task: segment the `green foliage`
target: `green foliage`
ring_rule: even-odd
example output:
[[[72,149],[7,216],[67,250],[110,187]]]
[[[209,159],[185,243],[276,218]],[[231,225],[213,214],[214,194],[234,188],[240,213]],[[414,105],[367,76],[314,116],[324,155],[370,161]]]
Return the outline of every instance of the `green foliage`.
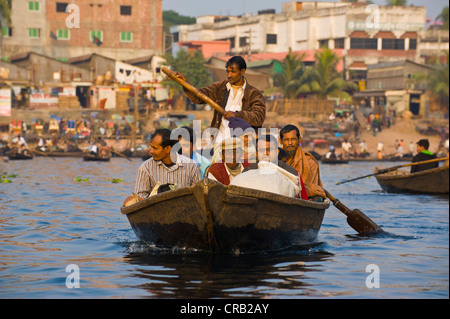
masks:
[[[444,63],[440,58],[436,58],[432,60],[432,71],[428,74],[418,73],[414,74],[413,78],[416,83],[426,83],[429,88],[440,103],[448,108],[449,102],[449,51],[446,51],[446,60]]]
[[[205,64],[207,62],[204,57],[201,51],[196,51],[193,53],[189,53],[185,48],[181,48],[176,57],[169,53],[165,55],[166,63],[173,71],[177,71],[184,75],[187,81],[196,88],[201,88],[209,85],[212,83],[212,79]],[[162,83],[164,87],[172,89],[176,93],[182,93],[182,86],[172,80],[166,80]]]
[[[196,19],[195,17],[183,16],[172,10],[167,10],[169,11],[163,11],[163,31],[167,34],[171,33],[170,32],[170,27],[174,26],[175,25],[185,25],[194,24],[196,23]]]
[[[446,6],[442,11],[438,17],[437,16],[436,21],[439,20],[443,22],[443,24],[440,28],[440,29],[445,30],[449,30],[449,6]]]
[[[407,0],[386,0],[386,5],[389,6],[406,6],[407,4]]]
[[[282,72],[274,72],[272,76],[274,80],[274,84],[283,95],[288,99],[293,99],[298,98],[302,94],[311,93],[312,89],[311,85],[313,78],[313,69],[306,67],[302,61],[305,55],[299,55],[295,53],[290,49],[288,54],[282,64],[281,63]]]
[[[7,0],[0,0],[0,27],[3,27],[2,20],[1,18],[5,19],[8,26],[9,25],[11,24],[11,11]],[[1,36],[4,34],[0,33],[0,37]]]
[[[7,174],[5,171],[4,173],[0,175],[0,184],[3,183],[12,183],[11,177],[12,178],[16,178],[20,175],[16,174]]]
[[[89,178],[82,178],[81,176],[77,176],[74,180],[76,182],[88,182],[89,180]]]
[[[315,71],[314,82],[312,85],[313,89],[317,94],[320,99],[325,99],[328,97],[335,97],[349,101],[351,101],[351,95],[349,92],[357,90],[358,88],[356,84],[352,82],[344,80],[342,74],[337,71],[336,67],[341,58],[339,58],[331,49],[323,49],[316,52],[315,55],[316,62],[314,67]]]
[[[119,183],[123,182],[123,180],[119,178],[114,178],[106,180],[109,181],[113,183]]]

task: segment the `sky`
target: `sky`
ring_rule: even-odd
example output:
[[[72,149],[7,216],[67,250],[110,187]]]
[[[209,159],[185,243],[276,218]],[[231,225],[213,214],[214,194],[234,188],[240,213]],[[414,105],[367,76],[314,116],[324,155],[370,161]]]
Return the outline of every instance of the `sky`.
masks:
[[[236,16],[245,13],[257,13],[257,11],[267,9],[275,9],[277,13],[281,12],[282,3],[290,1],[288,0],[162,0],[163,4],[163,10],[172,10],[182,15],[194,17],[205,15],[232,15]],[[434,19],[441,13],[443,8],[448,5],[448,0],[408,0],[408,5],[423,6],[427,7],[427,17]],[[385,6],[386,0],[371,0],[376,4]],[[337,0],[315,0],[318,1],[326,1],[337,2]]]

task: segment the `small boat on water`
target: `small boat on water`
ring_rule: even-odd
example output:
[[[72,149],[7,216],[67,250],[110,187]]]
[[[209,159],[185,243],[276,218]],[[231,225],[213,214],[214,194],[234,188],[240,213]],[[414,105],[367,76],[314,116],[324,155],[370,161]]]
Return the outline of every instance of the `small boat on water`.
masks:
[[[48,151],[44,152],[42,151],[38,151],[40,152],[35,152],[36,156],[40,156],[57,157],[81,157],[86,154],[82,151],[71,152],[61,151]]]
[[[99,161],[106,162],[111,160],[111,155],[110,153],[105,155],[93,154],[87,153],[83,153],[83,157],[82,155],[84,161]]]
[[[5,155],[7,156],[9,160],[30,160],[34,158],[33,152],[27,149],[24,150],[20,152],[13,150],[8,151]]]
[[[378,182],[384,191],[391,193],[407,193],[430,194],[449,194],[449,165],[447,164],[440,167],[414,173],[410,173],[404,170],[396,170],[385,174],[375,175]],[[379,169],[375,168],[375,174]]]
[[[326,158],[325,156],[320,159],[321,163],[328,164],[348,164],[349,162],[349,160],[348,159],[330,158]]]
[[[296,247],[312,246],[316,241],[321,226],[325,211],[331,203],[328,199],[324,202],[313,202],[262,191],[230,185],[226,186],[220,183],[205,178],[192,186],[164,192],[145,199],[127,207],[121,207],[121,212],[127,216],[131,226],[139,240],[154,244],[158,247],[173,248],[192,248],[209,252],[242,253],[278,251]]]

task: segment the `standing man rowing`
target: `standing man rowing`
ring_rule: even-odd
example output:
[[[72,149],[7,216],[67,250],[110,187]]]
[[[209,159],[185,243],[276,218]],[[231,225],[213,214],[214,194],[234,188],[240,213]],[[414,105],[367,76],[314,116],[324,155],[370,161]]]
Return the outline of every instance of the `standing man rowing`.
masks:
[[[253,127],[255,131],[263,125],[266,115],[266,110],[265,99],[259,90],[249,84],[244,76],[246,71],[247,66],[245,60],[239,56],[233,56],[226,64],[227,79],[198,90],[202,93],[224,108],[225,112],[223,116],[215,110],[211,123],[211,127],[219,129],[219,135],[216,140],[216,144],[226,138],[230,137],[229,120],[232,117],[241,118]],[[205,102],[194,95],[194,94],[183,88],[186,95],[193,103],[200,104]],[[186,82],[185,77],[177,71],[176,76]]]

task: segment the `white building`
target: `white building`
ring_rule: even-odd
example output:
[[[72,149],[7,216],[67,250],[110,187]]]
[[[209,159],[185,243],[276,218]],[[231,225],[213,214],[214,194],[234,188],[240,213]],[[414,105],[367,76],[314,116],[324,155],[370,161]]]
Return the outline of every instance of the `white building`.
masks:
[[[288,52],[290,47],[293,51],[314,50],[324,47],[343,50],[345,68],[347,77],[355,80],[365,79],[367,69],[366,65],[407,59],[418,62],[423,62],[424,58],[420,53],[420,37],[425,29],[426,23],[426,8],[410,6],[400,7],[369,5],[362,1],[354,3],[342,1],[337,2],[291,1],[283,4],[281,13],[277,13],[273,10],[264,10],[255,15],[250,15],[239,17],[229,16],[225,17],[209,16],[198,17],[195,25],[181,25],[172,27],[171,32],[174,37],[174,42],[183,41],[200,41],[227,40],[231,41],[230,54],[267,53]],[[448,48],[448,36],[447,43],[442,44]]]

